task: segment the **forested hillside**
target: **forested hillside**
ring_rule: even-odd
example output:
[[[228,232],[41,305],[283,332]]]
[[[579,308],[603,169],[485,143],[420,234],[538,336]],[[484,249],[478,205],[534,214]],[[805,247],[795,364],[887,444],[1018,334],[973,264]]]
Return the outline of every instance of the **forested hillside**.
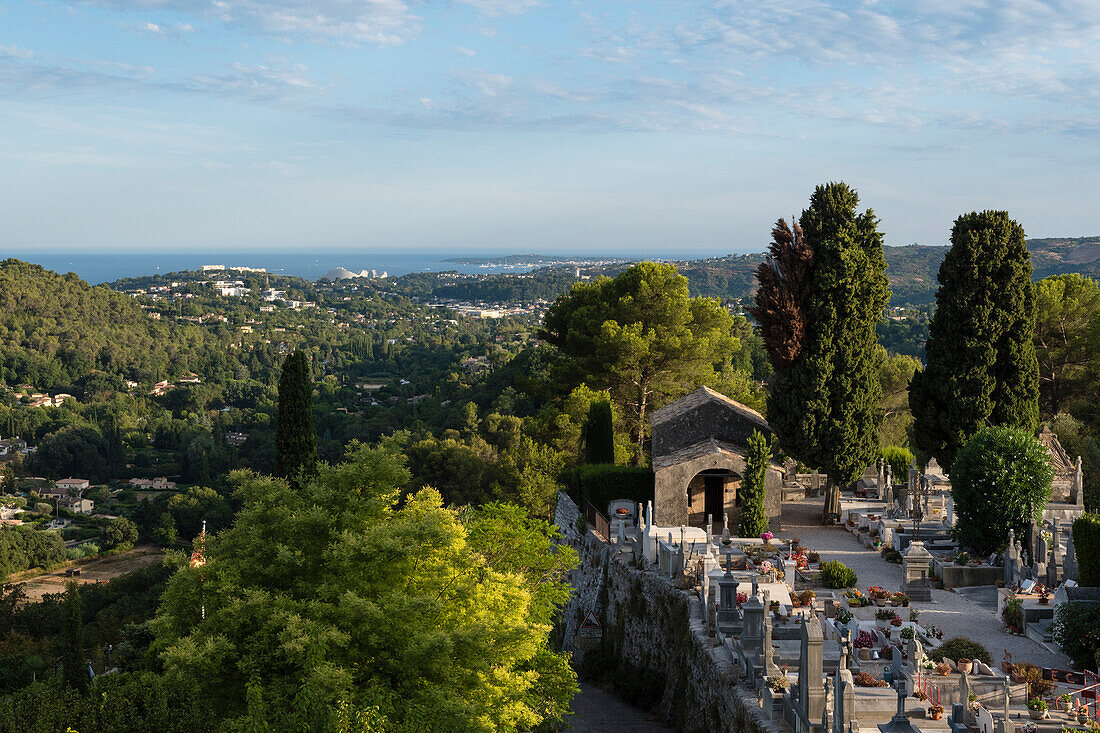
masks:
[[[201,368],[226,347],[226,341],[209,330],[188,324],[153,321],[134,300],[107,287],[91,287],[72,273],[62,275],[19,260],[9,259],[0,262],[0,381],[12,385],[26,383],[43,390],[71,390],[78,381],[97,370],[141,382],[153,382]]]

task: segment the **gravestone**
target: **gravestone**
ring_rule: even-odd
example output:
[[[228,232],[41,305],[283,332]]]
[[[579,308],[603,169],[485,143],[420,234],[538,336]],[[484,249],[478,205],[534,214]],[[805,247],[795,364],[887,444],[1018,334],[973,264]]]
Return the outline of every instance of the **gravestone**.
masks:
[[[881,500],[885,495],[885,482],[884,461],[882,457],[879,457],[876,463],[877,472],[876,481],[877,497]]]
[[[731,623],[737,620],[737,610],[736,600],[738,580],[731,572],[731,561],[727,554],[726,561],[726,572],[718,579],[718,611],[717,618],[720,625]]]
[[[894,495],[892,471],[891,465],[888,462],[885,467],[885,489],[882,497],[886,505],[886,510],[892,510],[894,501]]]
[[[922,541],[916,540],[911,542],[903,559],[904,591],[912,601],[927,602],[931,601],[931,590],[930,571],[932,556],[925,547]]]
[[[823,658],[823,638],[819,623],[810,622],[801,624],[801,649],[796,699],[803,716],[810,721],[820,720],[824,709],[825,693],[822,684]]]
[[[1074,489],[1076,497],[1076,504],[1079,508],[1084,506],[1084,491],[1083,470],[1082,457],[1078,456],[1076,460],[1074,479]]]
[[[1079,570],[1077,562],[1072,530],[1071,529],[1068,534],[1066,549],[1064,559],[1064,566],[1063,575],[1064,579],[1079,581]]]

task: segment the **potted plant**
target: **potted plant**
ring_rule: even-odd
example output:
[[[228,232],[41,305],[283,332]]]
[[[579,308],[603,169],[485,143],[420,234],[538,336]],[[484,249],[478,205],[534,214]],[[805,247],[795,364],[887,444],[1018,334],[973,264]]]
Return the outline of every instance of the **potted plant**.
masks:
[[[910,602],[909,596],[903,592],[899,591],[894,593],[893,597],[896,602],[898,602],[893,605],[897,605],[899,604],[903,607],[908,607]]]
[[[956,565],[963,566],[968,565],[970,561],[970,557],[968,553],[963,551],[959,551],[955,556],[954,561]]]
[[[972,669],[972,660],[965,658],[961,658],[957,660],[956,664],[959,671],[960,672],[969,674]]]
[[[952,670],[950,665],[946,661],[942,661],[935,665],[934,671],[940,676],[946,677],[950,674]]]
[[[1068,712],[1071,708],[1072,699],[1070,694],[1063,694],[1056,699],[1057,707],[1059,711]]]
[[[835,619],[838,624],[845,626],[852,620],[853,616],[852,612],[848,608],[842,607],[838,607],[836,611]]]
[[[778,613],[780,609],[780,604],[778,600],[772,600],[769,605],[769,609],[774,613]]]
[[[944,707],[939,704],[934,704],[929,707],[929,715],[932,720],[940,720],[944,711]]]
[[[1027,704],[1029,715],[1033,720],[1041,720],[1046,717],[1048,709],[1047,703],[1041,699],[1035,698],[1029,700]]]
[[[1049,602],[1049,589],[1043,585],[1039,585],[1038,588],[1039,598],[1038,603],[1041,605],[1047,605]]]
[[[1076,708],[1075,713],[1076,719],[1078,723],[1083,725],[1087,723],[1089,718],[1089,712],[1087,706],[1081,705]]]
[[[915,638],[915,628],[910,626],[903,629],[900,633],[900,638],[907,641]]]
[[[1027,721],[1022,727],[1022,733],[1037,733],[1038,728],[1035,723],[1031,721]]]
[[[920,688],[916,688],[913,693],[913,697],[919,701],[923,702],[923,701],[927,700],[927,694],[923,692]]]
[[[772,675],[767,678],[767,686],[775,692],[782,692],[790,688],[790,681],[786,674],[780,674],[778,675]]]

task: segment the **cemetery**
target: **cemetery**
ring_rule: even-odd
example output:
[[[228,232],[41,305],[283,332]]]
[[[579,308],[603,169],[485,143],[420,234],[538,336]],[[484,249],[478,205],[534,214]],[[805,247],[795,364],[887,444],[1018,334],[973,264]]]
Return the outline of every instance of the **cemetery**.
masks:
[[[632,660],[628,669],[668,679],[662,703],[666,716],[684,729],[825,732],[939,730],[954,733],[1054,733],[1098,727],[1096,662],[1079,672],[1055,644],[1052,627],[1060,604],[1100,604],[1100,589],[1081,586],[1071,523],[1084,514],[1081,464],[1061,457],[1063,484],[1020,537],[1008,529],[1002,551],[976,557],[956,540],[957,517],[950,477],[932,461],[922,470],[914,464],[900,481],[881,458],[861,479],[842,491],[838,526],[815,526],[795,520],[821,490],[819,476],[772,464],[767,466],[767,530],[754,537],[736,537],[737,492],[744,469],[745,424],[764,422],[707,389],[654,415],[655,500],[643,504],[625,500],[610,503],[604,536],[578,521],[579,511],[567,495],[559,495],[557,522],[567,539],[582,550],[582,562],[572,582],[579,592],[566,610],[565,644],[584,665],[603,655]],[[614,641],[575,640],[582,611],[610,626]],[[694,481],[708,465],[722,472],[720,484]],[[718,418],[694,421],[692,430],[676,422],[710,409]],[[1053,454],[1061,448],[1051,434],[1042,442]]]

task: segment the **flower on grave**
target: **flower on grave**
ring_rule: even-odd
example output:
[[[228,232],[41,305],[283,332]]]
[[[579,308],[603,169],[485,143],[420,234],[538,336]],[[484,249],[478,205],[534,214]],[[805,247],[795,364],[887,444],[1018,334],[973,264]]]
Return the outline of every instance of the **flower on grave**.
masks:
[[[873,647],[873,640],[871,634],[866,631],[860,631],[859,634],[853,642],[853,647],[858,649],[861,648],[867,648],[869,649]]]
[[[1038,727],[1032,722],[1028,722],[1023,725],[1022,729],[1023,733],[1036,733]]]
[[[744,602],[746,602],[748,597],[746,592],[738,592],[736,596],[736,603],[739,608]]]
[[[773,568],[769,561],[763,560],[758,566],[758,572],[761,574],[765,574],[773,571]]]
[[[773,538],[774,535],[769,531],[764,531],[760,536],[762,541],[766,543],[770,542]]]

